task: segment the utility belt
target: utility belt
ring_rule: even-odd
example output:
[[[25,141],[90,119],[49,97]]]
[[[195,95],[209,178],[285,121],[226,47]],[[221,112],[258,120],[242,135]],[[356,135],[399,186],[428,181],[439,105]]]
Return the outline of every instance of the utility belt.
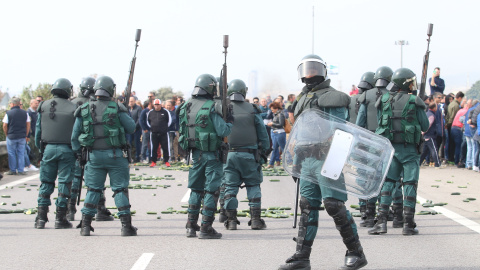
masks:
[[[260,151],[257,149],[238,148],[233,148],[228,151],[229,152],[240,152],[249,153],[253,154],[256,162],[259,163],[260,161],[261,156],[260,155]]]

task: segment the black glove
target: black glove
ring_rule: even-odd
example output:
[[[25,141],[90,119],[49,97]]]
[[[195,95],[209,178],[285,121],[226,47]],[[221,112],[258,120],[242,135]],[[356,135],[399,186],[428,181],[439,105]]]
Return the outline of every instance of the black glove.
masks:
[[[231,104],[229,104],[227,108],[227,111],[226,122],[229,123],[233,124],[234,122],[233,109],[233,105]]]

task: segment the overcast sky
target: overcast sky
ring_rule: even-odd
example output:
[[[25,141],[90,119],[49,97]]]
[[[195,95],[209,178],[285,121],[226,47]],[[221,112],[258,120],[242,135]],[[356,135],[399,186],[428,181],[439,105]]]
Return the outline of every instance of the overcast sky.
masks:
[[[219,76],[223,61],[222,35],[228,34],[230,38],[227,60],[229,80],[242,79],[249,85],[250,93],[262,96],[267,93],[274,95],[299,92],[302,86],[297,77],[296,69],[302,57],[312,52],[312,6],[315,6],[314,35],[314,53],[321,57],[330,65],[338,66],[339,75],[331,75],[332,85],[346,92],[350,90],[352,84],[357,84],[362,74],[384,65],[389,66],[394,70],[400,67],[400,46],[395,45],[395,40],[407,40],[409,45],[403,47],[403,66],[412,69],[420,82],[423,57],[427,48],[426,35],[428,22],[434,24],[428,75],[437,66],[441,67],[441,77],[446,81],[446,92],[464,89],[480,79],[479,62],[479,1],[375,1],[326,1],[246,0],[240,1],[180,0],[164,1],[0,1],[1,26],[0,31],[0,85],[4,91],[8,88],[11,95],[20,93],[24,86],[52,83],[58,78],[66,77],[77,87],[83,77],[95,74],[111,76],[117,84],[117,92],[125,88],[131,59],[134,52],[136,28],[142,28],[142,34],[137,53],[137,61],[133,87],[140,99],[145,100],[148,91],[168,86],[189,96],[199,74],[208,73]],[[257,81],[255,86],[252,74],[256,74]]]

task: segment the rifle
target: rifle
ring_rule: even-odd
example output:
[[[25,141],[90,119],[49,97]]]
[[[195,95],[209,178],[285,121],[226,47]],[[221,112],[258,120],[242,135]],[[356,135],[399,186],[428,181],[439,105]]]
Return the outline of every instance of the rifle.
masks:
[[[136,53],[141,34],[141,29],[137,29],[136,32],[135,40],[136,42],[134,56],[132,59],[130,69],[127,85],[124,92],[125,99],[124,102],[125,107],[128,108],[129,99],[131,95],[131,91],[132,87],[134,72],[136,60]]]
[[[429,52],[430,37],[432,36],[433,28],[433,24],[429,23],[428,25],[427,34],[428,38],[427,39],[427,50],[425,55],[423,64],[422,77],[420,87],[419,97],[423,100],[424,100],[425,96],[425,91],[427,76],[427,72],[429,59],[429,55],[430,51]]]
[[[221,72],[220,81],[221,86],[220,87],[220,96],[222,103],[222,111],[223,119],[225,122],[227,118],[228,104],[229,106],[227,99],[227,66],[226,62],[227,56],[227,49],[229,44],[228,39],[229,35],[225,35],[223,36],[224,58],[224,62],[223,67]],[[229,147],[227,140],[227,138],[224,138],[224,141],[220,147],[220,156],[223,163],[225,164],[227,159]]]
[[[300,180],[300,179],[294,176],[292,176],[292,177],[296,183],[296,191],[295,204],[294,213],[293,228],[296,228],[297,222],[298,204],[299,197],[299,193],[300,187],[299,188]]]
[[[79,205],[81,196],[82,184],[84,176],[84,172],[85,166],[87,162],[88,156],[88,150],[86,147],[82,147],[80,156],[78,158],[79,165],[81,169],[81,173],[79,185],[78,190],[79,190],[78,195],[77,202],[77,206]]]

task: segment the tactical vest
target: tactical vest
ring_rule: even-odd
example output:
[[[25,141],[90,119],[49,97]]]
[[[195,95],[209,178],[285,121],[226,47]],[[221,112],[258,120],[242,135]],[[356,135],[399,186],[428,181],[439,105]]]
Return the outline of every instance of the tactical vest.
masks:
[[[375,88],[367,90],[363,95],[362,95],[359,102],[365,104],[367,117],[366,118],[366,124],[365,128],[369,130],[370,131],[375,132],[378,126],[377,109],[375,106],[376,101],[380,98],[383,97],[381,96],[387,92],[389,92],[384,88]]]
[[[120,148],[126,145],[125,132],[123,127],[120,122],[118,115],[119,107],[118,109],[118,104],[113,101],[107,101],[99,100],[97,101],[92,101],[84,104],[80,107],[80,111],[83,122],[83,129],[82,134],[78,137],[79,142],[82,146],[96,150],[103,150],[115,148]]]
[[[41,114],[41,140],[47,143],[58,144],[71,144],[71,137],[75,120],[74,114],[76,107],[76,105],[66,99],[55,97],[52,99],[44,101],[38,109]]]
[[[382,113],[376,133],[385,137],[394,143],[416,144],[420,143],[421,135],[421,128],[416,113],[416,97],[417,96],[401,92],[393,95],[388,92],[381,97],[381,106],[380,108]]]
[[[72,100],[71,102],[75,104],[78,108],[79,107],[84,104],[90,101],[89,97],[81,96],[79,94],[79,96]]]
[[[233,108],[233,113],[235,117],[235,121],[230,135],[228,137],[228,141],[231,148],[236,148],[248,146],[255,146],[258,140],[256,131],[255,120],[255,114],[260,113],[252,104],[245,102],[236,102],[232,102]]]
[[[349,106],[349,110],[350,120],[349,122],[355,124],[359,109],[360,105],[359,101],[358,100],[360,96],[361,95],[355,95],[351,97],[351,101]]]
[[[179,116],[180,120],[180,127],[179,134],[180,132],[179,144],[184,149],[190,149],[194,148],[208,152],[216,151],[219,147],[221,143],[221,138],[217,136],[212,120],[211,122],[210,114],[215,104],[214,100],[209,100],[194,98],[182,105]]]
[[[306,92],[306,86],[302,91],[297,98],[293,105],[294,116],[295,120],[304,110],[312,108],[316,108],[325,111],[325,108],[343,107],[348,111],[351,100],[349,96],[342,92],[338,91],[333,88],[328,86],[330,82],[329,80],[322,83],[309,92]]]

